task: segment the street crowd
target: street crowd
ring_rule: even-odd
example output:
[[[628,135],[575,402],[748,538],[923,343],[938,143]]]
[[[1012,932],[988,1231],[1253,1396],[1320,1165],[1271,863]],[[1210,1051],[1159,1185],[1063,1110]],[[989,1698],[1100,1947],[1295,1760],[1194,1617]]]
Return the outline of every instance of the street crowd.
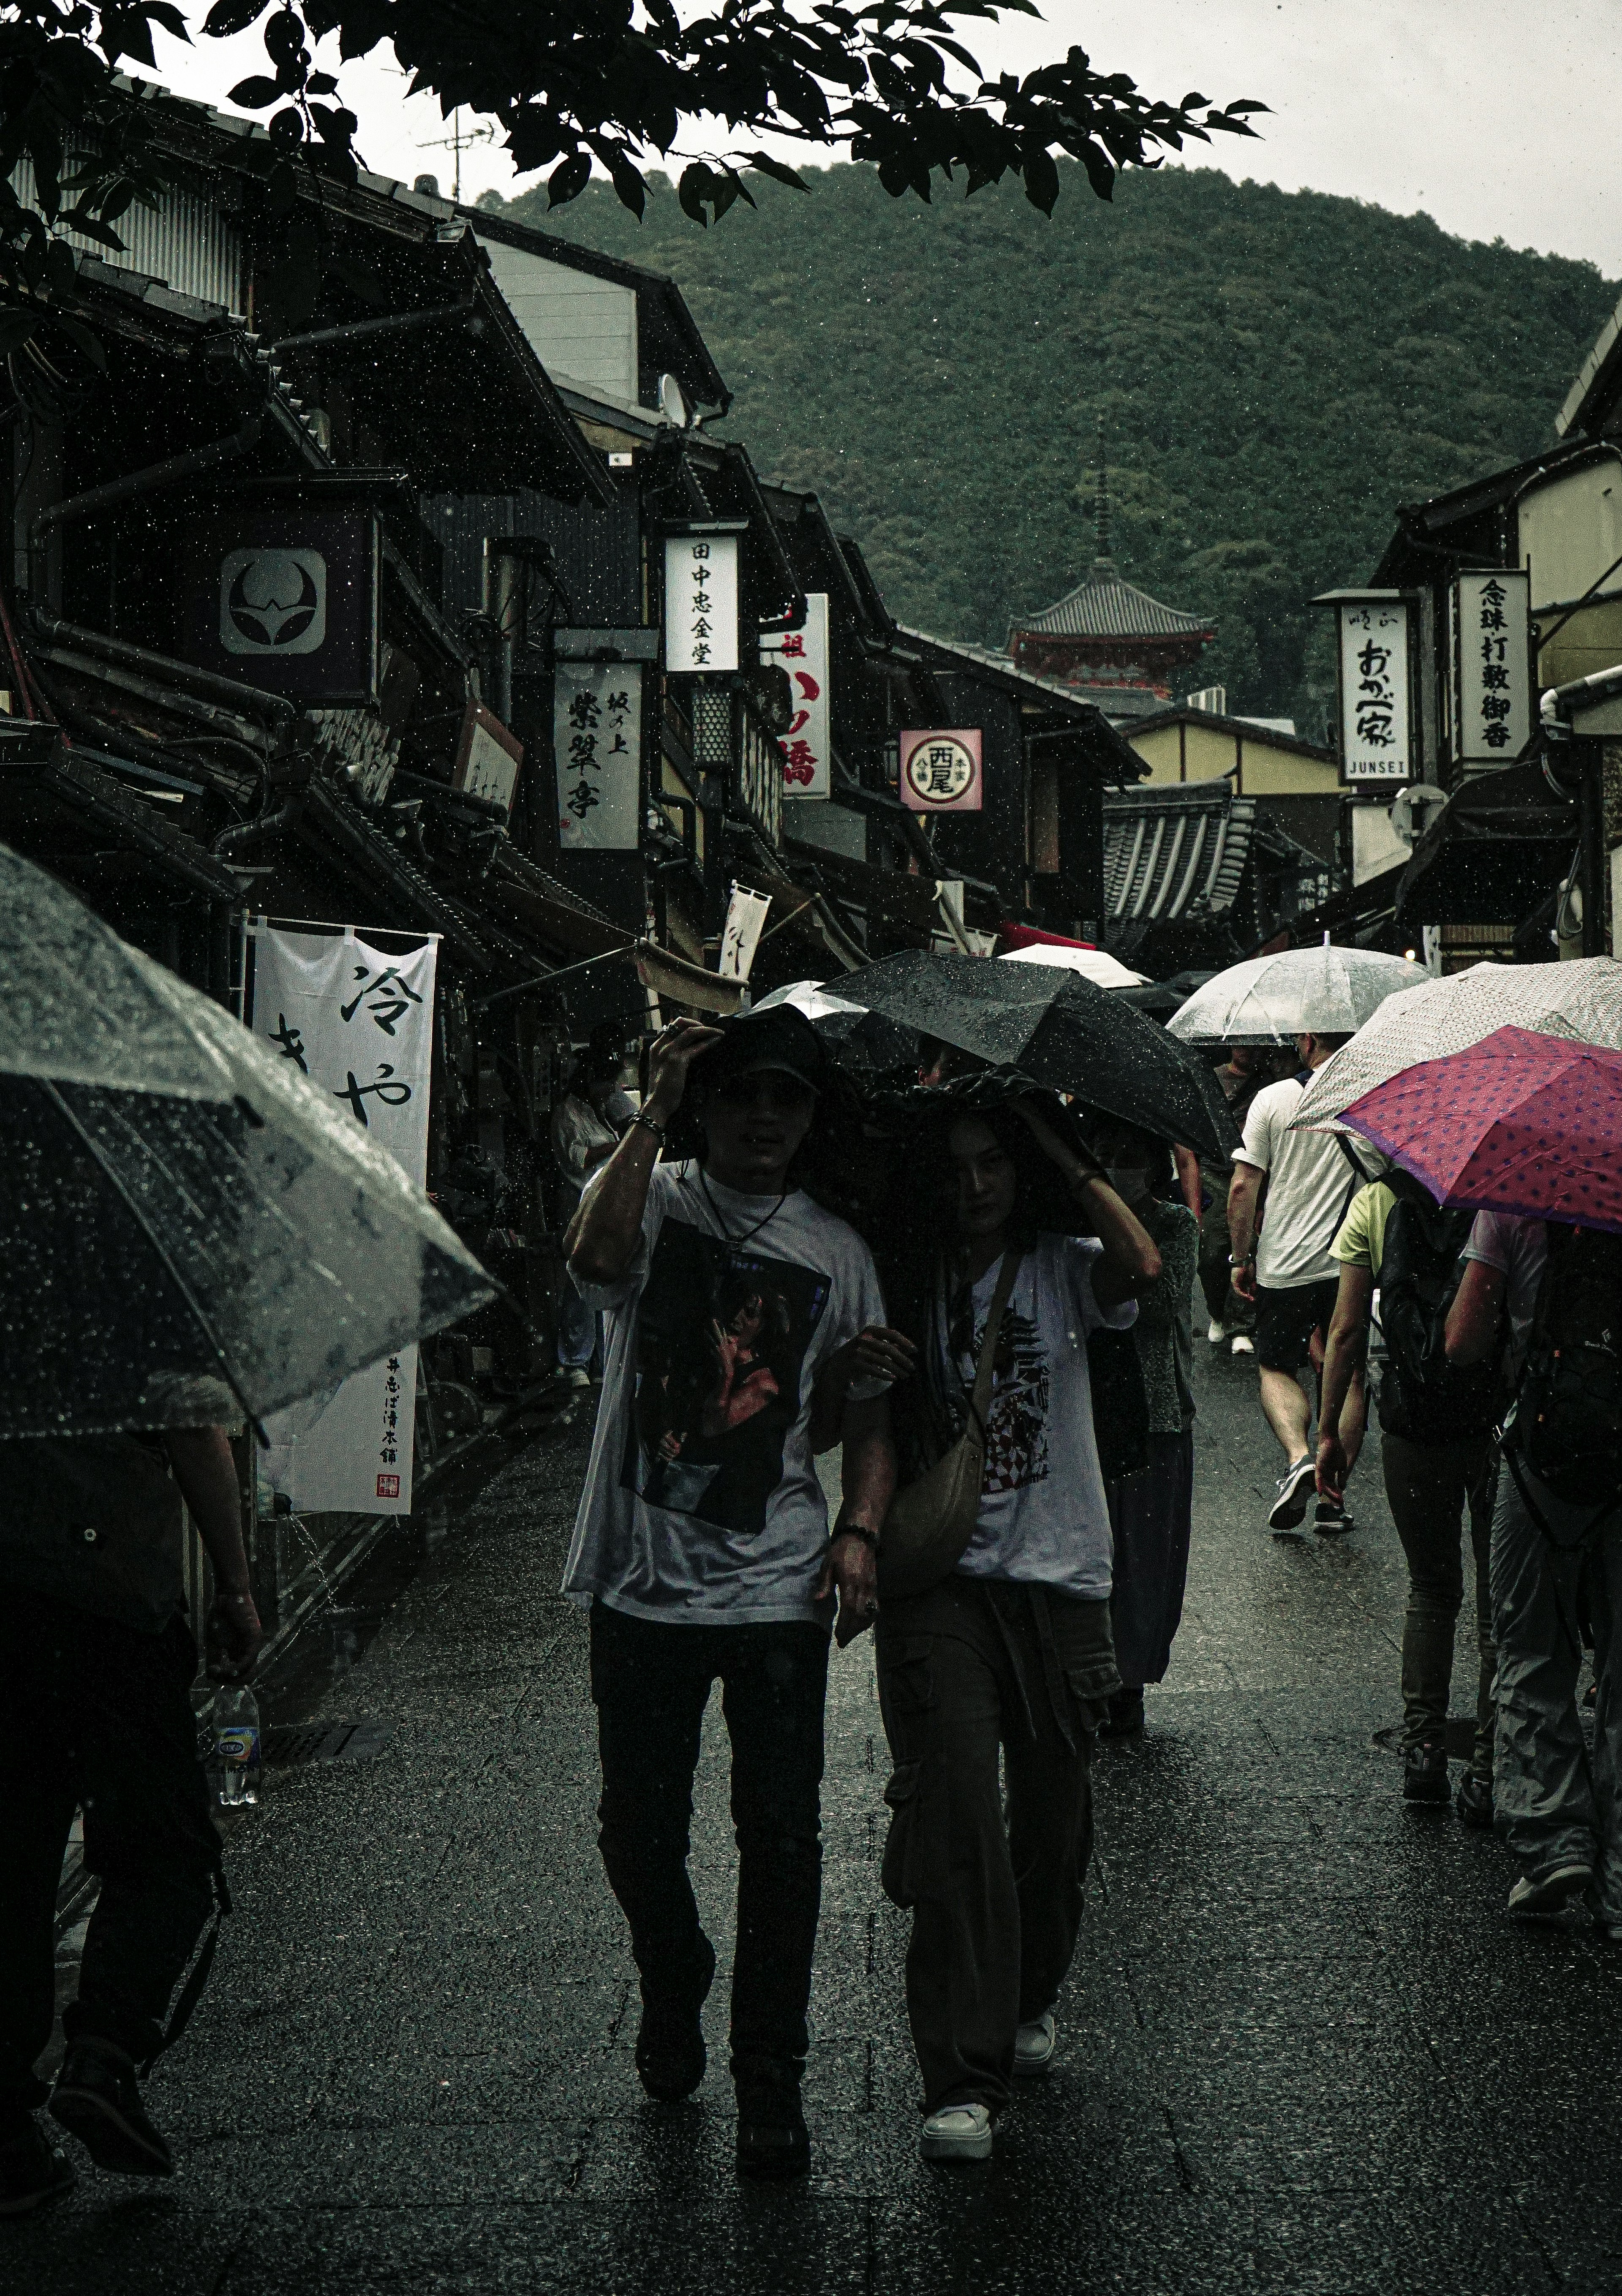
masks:
[[[594,1039],[553,1125],[569,1215],[561,1370],[602,1392],[563,1591],[586,1610],[601,1768],[600,1848],[641,1981],[635,2069],[653,2100],[687,2098],[708,2070],[701,2013],[717,1966],[688,1874],[693,1781],[706,1703],[720,1681],[739,1860],[729,2044],[741,2172],[793,2177],[812,2159],[800,2093],[820,1898],[823,1710],[831,1650],[870,1631],[889,1760],[881,1887],[911,1916],[905,2002],[920,2074],[923,2158],[984,2161],[1019,2082],[1045,2074],[1063,2046],[1056,2011],[1077,1944],[1092,1844],[1095,1742],[1145,1730],[1144,1688],[1164,1678],[1182,1611],[1195,1500],[1192,1301],[1203,1296],[1208,1344],[1254,1360],[1261,1412],[1284,1456],[1259,1536],[1283,1545],[1349,1536],[1374,1361],[1382,1470],[1411,1583],[1401,1660],[1403,1797],[1499,1831],[1519,1866],[1507,1911],[1536,1919],[1587,1909],[1606,1937],[1622,1941],[1622,1714],[1612,1678],[1622,1479],[1622,1242],[1607,1226],[1440,1201],[1383,1112],[1322,1129],[1298,1124],[1348,1029],[1228,1046],[1213,1075],[1240,1144],[1202,1167],[1169,1136],[1012,1072],[945,1056],[891,1105],[880,1135],[804,1011],[780,1002],[716,1025],[680,1018],[643,1046],[635,1091],[614,1042]],[[0,1531],[5,1742],[38,1751],[0,1795],[0,2207],[19,2211],[61,2188],[67,2169],[34,2114],[40,2103],[106,2168],[150,2177],[171,2167],[138,2082],[184,2017],[170,1997],[226,1898],[184,1704],[194,1655],[173,1575],[132,1595],[81,1520],[137,1512],[190,1505],[214,1555],[216,1664],[245,1674],[258,1640],[221,1434],[155,1437],[113,1459],[90,1444],[46,1461]],[[76,1804],[102,1883],[54,2087],[35,2072],[51,2034],[53,1883]],[[1473,1749],[1454,1791],[1446,1726],[1468,1549],[1480,1660]],[[838,1447],[840,1499],[831,1524],[816,1458]],[[53,1661],[65,1637],[96,1650],[92,1678]],[[1591,1734],[1578,1700],[1592,1651]]]

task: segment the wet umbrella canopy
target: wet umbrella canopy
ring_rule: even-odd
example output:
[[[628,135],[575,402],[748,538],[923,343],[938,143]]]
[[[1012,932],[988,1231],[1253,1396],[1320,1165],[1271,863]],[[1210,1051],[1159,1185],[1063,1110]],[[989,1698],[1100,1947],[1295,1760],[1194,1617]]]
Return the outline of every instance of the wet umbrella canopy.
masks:
[[[74,895],[3,847],[0,850],[0,1250],[6,1275],[0,1322],[0,1438],[202,1423],[266,1413],[324,1389],[415,1338],[442,1328],[494,1295],[488,1278],[397,1164],[231,1016],[115,936]]]
[[[1075,972],[1034,964],[1008,964],[974,956],[908,952],[860,970],[838,982],[839,996],[995,1065],[1017,1068],[1034,1079],[1214,1159],[1225,1160],[1240,1141],[1219,1085],[1208,1069],[1123,1000],[1125,992],[1104,990]]]
[[[804,980],[774,990],[760,998],[752,1009],[758,1012],[787,1004],[806,1014],[828,1054],[856,1085],[873,1084],[882,1079],[913,1081],[918,1064],[917,1033],[846,999],[840,994],[815,981]]]
[[[1290,949],[1248,960],[1215,974],[1191,996],[1167,1023],[1171,1035],[1189,1043],[1263,1046],[1286,1043],[1298,1034],[1348,1035],[1362,1028],[1389,996],[1429,980],[1423,967],[1385,953],[1325,944],[1319,947]]]

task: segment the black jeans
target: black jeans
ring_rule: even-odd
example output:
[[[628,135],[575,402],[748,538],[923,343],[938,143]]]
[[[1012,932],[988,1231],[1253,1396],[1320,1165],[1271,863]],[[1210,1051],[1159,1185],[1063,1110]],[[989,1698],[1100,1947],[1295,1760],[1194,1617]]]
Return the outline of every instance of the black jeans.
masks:
[[[590,1618],[592,1693],[597,1708],[602,1782],[600,1844],[609,1881],[628,1922],[644,2002],[684,2003],[700,1996],[709,1962],[688,1874],[692,1783],[709,1691],[718,1676],[732,1751],[731,1806],[739,1851],[737,1929],[732,1996],[731,2050],[734,2079],[799,2070],[807,2050],[807,2013],[820,1902],[820,1792],[829,1635],[813,1622],[720,1626],[652,1623],[594,1602]]]
[[[102,1884],[85,1939],[77,2001],[63,2013],[67,2036],[107,2038],[143,2064],[161,2048],[169,2000],[213,1909],[220,1857],[188,1694],[196,1669],[195,1644],[178,1617],[159,1636],[141,1633],[29,1591],[0,1587],[0,2120],[42,2103],[46,2092],[32,2069],[50,2040],[54,2013],[54,1913],[61,1868],[76,1808],[84,1808],[86,1864]]]

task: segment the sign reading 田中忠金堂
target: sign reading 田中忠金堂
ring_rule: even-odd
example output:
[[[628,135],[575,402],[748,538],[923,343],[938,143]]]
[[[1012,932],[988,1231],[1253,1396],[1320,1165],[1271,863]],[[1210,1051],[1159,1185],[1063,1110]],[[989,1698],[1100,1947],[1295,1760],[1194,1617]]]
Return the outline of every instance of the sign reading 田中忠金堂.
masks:
[[[903,731],[898,737],[898,794],[907,808],[921,812],[982,809],[982,729],[947,729],[932,731]]]
[[[665,571],[665,624],[666,668],[672,673],[728,672],[740,668],[738,612],[738,534],[715,532],[667,536]]]
[[[807,618],[799,630],[763,633],[758,645],[762,665],[780,666],[789,676],[794,710],[787,731],[777,738],[783,756],[783,794],[790,799],[824,799],[830,797],[831,750],[828,599],[826,594],[809,594],[807,598]]]
[[[1522,570],[1461,572],[1454,581],[1455,685],[1454,752],[1459,763],[1487,765],[1512,762],[1525,748],[1532,731],[1531,659],[1529,638],[1529,575]]]
[[[1349,783],[1405,783],[1414,776],[1410,698],[1410,611],[1407,600],[1396,594],[1338,599],[1339,686],[1342,779]]]
[[[560,659],[554,668],[554,728],[560,847],[564,850],[635,850],[639,844],[641,790],[642,664]]]

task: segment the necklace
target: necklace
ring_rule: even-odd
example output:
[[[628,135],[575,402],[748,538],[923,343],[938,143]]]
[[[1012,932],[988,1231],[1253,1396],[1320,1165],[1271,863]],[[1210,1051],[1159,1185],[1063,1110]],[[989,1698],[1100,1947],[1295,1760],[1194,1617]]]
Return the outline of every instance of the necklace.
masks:
[[[762,1218],[741,1234],[735,1236],[731,1233],[711,1193],[705,1170],[700,1164],[699,1170],[700,1186],[723,1239],[735,1248],[750,1241],[781,1211],[790,1191],[786,1188],[780,1193],[776,1201]]]

